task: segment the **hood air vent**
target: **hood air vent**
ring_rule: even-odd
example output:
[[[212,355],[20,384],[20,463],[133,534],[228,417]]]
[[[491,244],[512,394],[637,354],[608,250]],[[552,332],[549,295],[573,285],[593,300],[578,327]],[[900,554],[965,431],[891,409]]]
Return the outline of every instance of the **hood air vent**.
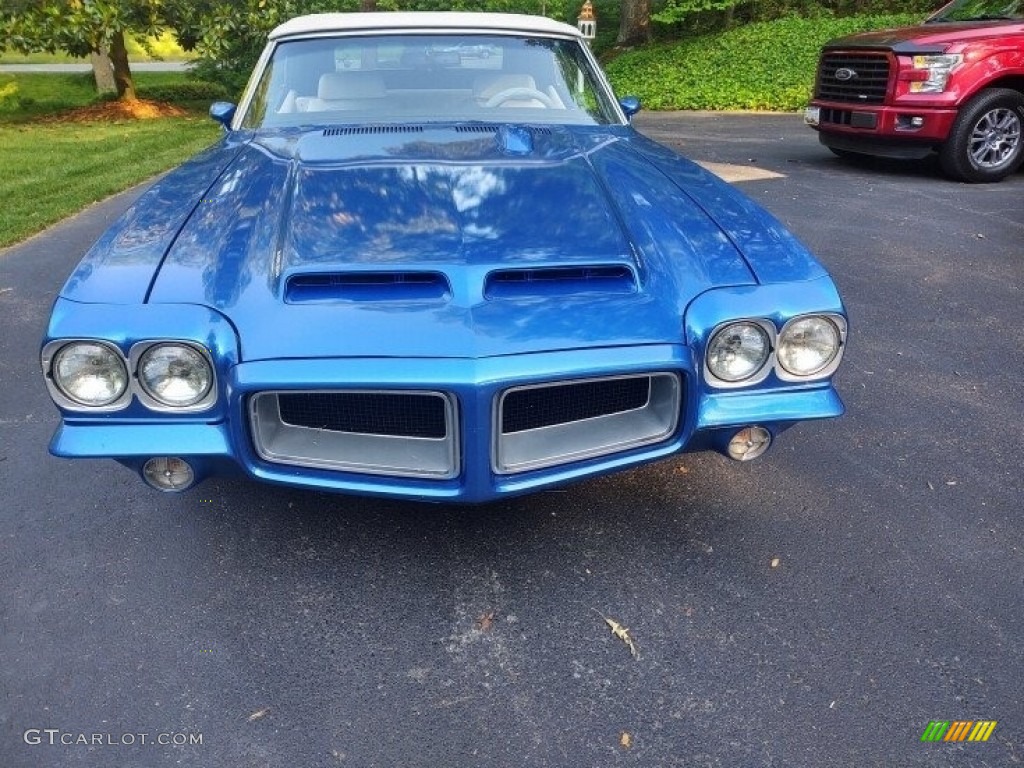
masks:
[[[348,272],[304,274],[291,275],[286,281],[285,302],[292,303],[335,301],[351,301],[370,302],[447,300],[450,295],[450,287],[444,274],[433,272],[403,271],[391,272],[359,272]]]
[[[323,130],[323,136],[340,136],[363,135],[418,133],[423,133],[426,127],[418,125],[381,125],[377,126],[366,126],[348,127],[328,128]]]
[[[496,133],[500,126],[496,124],[471,124],[467,125],[459,125],[455,126],[455,131],[461,133]],[[552,135],[551,128],[542,126],[530,126],[525,129],[534,135]]]
[[[459,125],[455,126],[455,131],[459,133],[495,133],[498,129],[498,125],[486,124],[473,124],[471,125]]]
[[[485,297],[489,299],[555,296],[589,293],[622,294],[634,293],[637,288],[634,273],[627,265],[602,265],[582,267],[559,267],[492,271],[486,278]]]

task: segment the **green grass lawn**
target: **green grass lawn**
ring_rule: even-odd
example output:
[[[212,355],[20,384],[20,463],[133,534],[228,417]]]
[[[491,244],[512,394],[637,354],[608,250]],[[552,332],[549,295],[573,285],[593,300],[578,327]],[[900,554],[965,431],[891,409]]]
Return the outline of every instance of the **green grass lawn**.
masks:
[[[189,116],[116,122],[54,122],[56,112],[96,102],[90,75],[34,74],[0,75],[0,247],[10,245],[72,214],[86,206],[173,167],[215,141],[221,129],[202,112],[192,112]],[[139,73],[136,80],[139,88],[182,82],[186,77],[181,73]],[[14,84],[16,93],[2,96]]]
[[[69,123],[0,125],[0,162],[4,170],[0,177],[0,247],[12,244],[58,221],[92,203],[123,190],[179,163],[215,141],[220,129],[211,119],[197,116],[116,123]]]
[[[94,103],[97,99],[92,73],[0,73],[0,124],[30,120],[67,109]],[[136,86],[144,96],[147,88],[183,83],[189,78],[188,73],[174,72],[134,72],[133,76]]]

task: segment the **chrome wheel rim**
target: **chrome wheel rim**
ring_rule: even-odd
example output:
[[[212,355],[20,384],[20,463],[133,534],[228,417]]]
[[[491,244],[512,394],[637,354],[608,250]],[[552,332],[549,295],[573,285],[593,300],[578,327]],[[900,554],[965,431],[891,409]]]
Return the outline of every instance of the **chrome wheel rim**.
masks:
[[[1021,118],[1015,110],[1000,108],[985,113],[975,125],[971,135],[969,151],[974,164],[979,168],[992,169],[999,168],[1013,159],[1020,147],[1021,139]]]

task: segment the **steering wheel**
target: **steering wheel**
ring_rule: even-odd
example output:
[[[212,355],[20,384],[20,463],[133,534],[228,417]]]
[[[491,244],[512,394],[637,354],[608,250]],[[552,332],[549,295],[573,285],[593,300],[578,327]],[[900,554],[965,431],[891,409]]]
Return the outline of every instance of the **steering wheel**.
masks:
[[[556,104],[551,97],[542,91],[529,87],[512,87],[499,92],[492,96],[486,101],[484,106],[489,108],[499,106],[508,101],[515,100],[528,100],[533,99],[541,102],[545,108],[556,108]]]

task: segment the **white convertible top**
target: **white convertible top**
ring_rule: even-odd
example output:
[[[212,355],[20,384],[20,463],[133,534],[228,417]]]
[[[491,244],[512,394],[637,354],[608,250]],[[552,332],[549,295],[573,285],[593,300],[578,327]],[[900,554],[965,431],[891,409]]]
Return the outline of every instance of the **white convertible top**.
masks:
[[[522,32],[536,34],[554,34],[565,36],[582,37],[575,27],[545,17],[517,14],[454,12],[378,12],[374,13],[328,13],[307,15],[294,18],[276,27],[268,36],[272,40],[289,37],[335,32],[352,32],[375,31],[385,32],[442,30],[452,32],[472,31],[477,32]]]

